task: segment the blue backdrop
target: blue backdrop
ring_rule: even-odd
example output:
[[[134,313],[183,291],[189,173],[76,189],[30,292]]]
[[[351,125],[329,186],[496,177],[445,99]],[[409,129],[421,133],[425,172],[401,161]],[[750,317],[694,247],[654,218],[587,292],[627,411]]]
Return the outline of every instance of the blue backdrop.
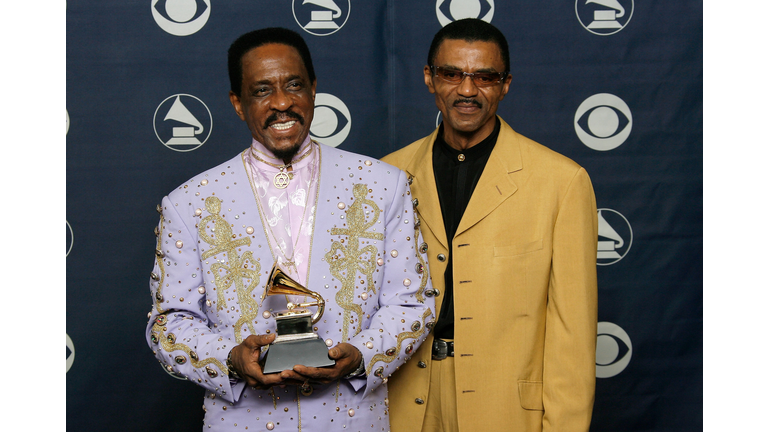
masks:
[[[155,244],[156,206],[164,195],[189,177],[226,160],[249,145],[250,133],[233,111],[228,98],[226,50],[238,35],[254,29],[276,25],[299,31],[310,46],[318,78],[316,112],[310,133],[321,142],[378,158],[430,133],[440,121],[434,99],[424,86],[422,70],[433,35],[447,22],[464,17],[484,18],[502,30],[510,44],[512,85],[498,112],[517,131],[575,160],[587,169],[594,183],[600,217],[598,257],[599,309],[596,398],[592,431],[679,431],[702,430],[702,81],[702,5],[701,1],[568,0],[564,1],[462,0],[247,0],[167,0],[119,1],[68,0],[66,16],[67,166],[67,309],[67,428],[73,430],[148,430],[148,417],[160,417],[169,430],[197,430],[202,427],[201,388],[168,375],[157,363],[143,339],[150,303],[148,284]]]

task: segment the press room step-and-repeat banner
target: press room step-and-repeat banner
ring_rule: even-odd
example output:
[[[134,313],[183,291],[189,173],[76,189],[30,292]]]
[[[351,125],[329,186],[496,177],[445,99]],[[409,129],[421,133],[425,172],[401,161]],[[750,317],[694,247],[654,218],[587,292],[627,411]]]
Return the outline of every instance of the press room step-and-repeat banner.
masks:
[[[197,430],[202,427],[202,389],[170,375],[157,363],[143,339],[150,303],[148,283],[155,246],[156,206],[164,195],[191,176],[228,159],[249,145],[251,135],[229,105],[226,51],[236,36],[259,27],[281,26],[300,32],[310,46],[318,78],[316,108],[310,135],[323,143],[378,158],[430,133],[442,119],[424,83],[422,71],[433,34],[450,21],[467,17],[481,18],[501,29],[510,43],[512,86],[498,113],[519,132],[575,160],[589,171],[596,192],[599,224],[598,256],[599,306],[596,373],[598,377],[592,431],[685,431],[702,429],[702,81],[702,3],[697,1],[571,0],[560,1],[464,0],[171,0],[119,1],[71,0],[66,3],[67,64],[66,357],[67,426],[69,430],[153,430],[149,425],[163,425],[163,430]]]

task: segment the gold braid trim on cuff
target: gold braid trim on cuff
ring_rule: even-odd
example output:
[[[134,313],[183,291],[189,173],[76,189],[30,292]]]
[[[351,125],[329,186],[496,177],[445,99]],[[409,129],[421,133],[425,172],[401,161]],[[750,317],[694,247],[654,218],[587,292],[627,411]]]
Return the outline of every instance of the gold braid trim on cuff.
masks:
[[[424,272],[420,275],[421,279],[419,288],[415,295],[418,302],[420,303],[424,303],[425,299],[423,295],[429,278],[429,269],[426,260],[423,258],[419,243],[420,235],[420,224],[414,221],[414,246],[417,252],[416,255],[419,261],[420,265]],[[418,221],[418,217],[414,210],[414,214]]]
[[[215,358],[211,357],[203,359],[198,359],[195,351],[185,344],[175,343],[175,335],[171,334],[166,335],[164,326],[156,322],[153,326],[153,334],[157,336],[158,342],[163,350],[170,354],[174,351],[179,350],[183,351],[190,357],[192,366],[196,368],[199,368],[212,364],[216,365],[226,378],[230,372],[224,363]],[[177,356],[183,358],[182,364],[186,362],[186,357],[182,356]],[[213,378],[211,374],[206,367],[206,373]]]
[[[426,327],[423,323],[426,319],[432,315],[432,311],[428,308],[422,316],[422,325],[420,326],[419,330],[412,332],[405,332],[397,334],[397,344],[392,355],[388,355],[385,353],[379,353],[373,356],[366,369],[366,375],[370,375],[376,362],[381,361],[386,363],[390,363],[396,359],[397,355],[400,351],[403,340],[408,339],[417,339],[426,332]]]
[[[165,276],[165,265],[163,260],[164,256],[162,249],[162,235],[165,223],[164,216],[161,212],[157,238],[156,255],[156,262],[159,269],[159,273],[157,283],[157,289],[154,298],[155,307],[159,313],[164,313],[167,311],[160,307],[163,299],[162,292],[162,288]]]

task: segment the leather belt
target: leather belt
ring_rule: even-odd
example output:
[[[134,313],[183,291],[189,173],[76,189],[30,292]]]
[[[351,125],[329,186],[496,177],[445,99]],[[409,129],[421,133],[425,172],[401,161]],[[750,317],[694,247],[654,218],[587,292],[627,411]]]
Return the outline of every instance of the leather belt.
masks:
[[[432,360],[442,360],[448,357],[454,357],[454,342],[450,342],[435,338],[433,342],[432,349]]]

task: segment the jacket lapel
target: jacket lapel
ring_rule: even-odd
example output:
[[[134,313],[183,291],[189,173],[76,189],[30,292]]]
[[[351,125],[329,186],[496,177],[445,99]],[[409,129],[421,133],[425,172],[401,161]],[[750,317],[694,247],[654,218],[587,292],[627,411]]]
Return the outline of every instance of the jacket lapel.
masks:
[[[511,173],[522,170],[522,160],[517,135],[505,121],[501,120],[501,128],[497,142],[477,184],[456,232],[456,237],[470,228],[481,220],[517,191],[518,186],[512,179]]]

